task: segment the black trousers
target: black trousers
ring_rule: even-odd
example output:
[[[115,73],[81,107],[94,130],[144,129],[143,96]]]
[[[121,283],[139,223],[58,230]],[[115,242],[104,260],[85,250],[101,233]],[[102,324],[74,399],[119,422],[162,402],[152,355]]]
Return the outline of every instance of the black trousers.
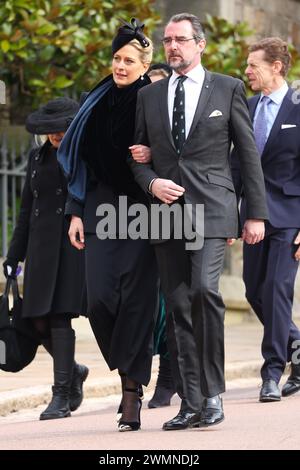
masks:
[[[266,223],[266,234],[264,240],[255,245],[244,244],[244,262],[243,277],[246,289],[246,297],[257,316],[264,326],[264,334],[262,344],[262,354],[265,360],[261,370],[262,380],[272,379],[279,383],[287,362],[291,362],[291,357],[294,351],[292,347],[293,342],[300,339],[300,331],[292,320],[292,311],[295,280],[299,263],[294,259],[294,253],[298,247],[293,243],[299,229],[277,229]]]
[[[154,250],[147,240],[99,240],[96,235],[87,234],[85,251],[86,259],[86,273],[89,320],[100,349],[110,369],[118,369],[124,373],[131,379],[147,386],[151,376],[151,370],[153,346],[153,334],[158,308],[158,274]]]
[[[161,281],[162,288],[166,301],[167,325],[168,345],[170,354],[172,370],[178,394],[182,399],[182,408],[194,411],[201,409],[203,397],[212,397],[225,391],[224,372],[224,318],[225,308],[219,290],[219,280],[223,265],[226,240],[222,239],[205,239],[202,250],[186,251],[184,240],[171,240],[155,246]]]

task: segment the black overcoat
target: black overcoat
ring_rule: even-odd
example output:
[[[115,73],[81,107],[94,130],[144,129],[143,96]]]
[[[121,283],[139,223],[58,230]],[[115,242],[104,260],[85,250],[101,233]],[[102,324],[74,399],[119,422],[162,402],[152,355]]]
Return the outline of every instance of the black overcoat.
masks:
[[[74,316],[85,313],[85,303],[84,254],[71,246],[68,237],[68,222],[64,216],[64,209],[67,193],[67,183],[56,158],[56,150],[48,142],[40,148],[31,150],[29,158],[19,217],[10,246],[7,257],[21,262],[26,258],[24,283],[23,312],[23,317],[37,317],[52,313],[70,313]]]

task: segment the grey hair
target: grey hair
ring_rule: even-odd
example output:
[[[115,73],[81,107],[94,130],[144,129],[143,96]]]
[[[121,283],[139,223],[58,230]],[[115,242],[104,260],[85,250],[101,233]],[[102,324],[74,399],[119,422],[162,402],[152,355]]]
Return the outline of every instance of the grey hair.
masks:
[[[168,24],[172,22],[177,23],[185,20],[190,22],[192,27],[196,42],[198,42],[203,39],[205,39],[205,35],[204,30],[200,21],[198,17],[192,14],[188,13],[181,13],[173,15],[170,19],[169,18]]]

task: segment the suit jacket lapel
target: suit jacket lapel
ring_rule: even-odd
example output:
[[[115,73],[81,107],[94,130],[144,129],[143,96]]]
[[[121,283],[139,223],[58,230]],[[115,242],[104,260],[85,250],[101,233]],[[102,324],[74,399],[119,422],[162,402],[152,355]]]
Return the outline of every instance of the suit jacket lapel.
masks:
[[[186,145],[200,118],[206,107],[207,102],[210,96],[213,89],[213,83],[214,77],[209,71],[205,70],[205,76],[204,81],[195,113],[190,130],[187,138],[185,144]],[[161,80],[161,87],[159,99],[159,104],[163,123],[165,131],[169,141],[177,155],[176,149],[173,140],[172,131],[170,125],[168,109],[168,88],[169,80]]]
[[[202,88],[197,106],[190,130],[190,131],[186,140],[185,144],[185,146],[188,141],[194,130],[200,118],[206,107],[207,102],[212,92],[214,84],[213,85],[214,78],[213,74],[208,71],[205,68],[205,76]]]
[[[176,153],[177,155],[176,149],[174,145],[172,133],[170,124],[168,108],[168,91],[169,79],[166,79],[161,81],[161,87],[159,95],[159,106],[161,114],[163,125],[168,139],[171,145]]]
[[[271,130],[269,136],[265,145],[264,150],[262,154],[262,158],[264,158],[267,153],[270,146],[281,128],[281,124],[283,123],[294,106],[292,101],[291,98],[293,91],[292,89],[289,89],[285,97],[284,98]]]
[[[257,95],[252,98],[248,100],[249,108],[249,112],[252,123],[253,123],[254,119],[255,111],[259,101],[260,97],[260,95]]]

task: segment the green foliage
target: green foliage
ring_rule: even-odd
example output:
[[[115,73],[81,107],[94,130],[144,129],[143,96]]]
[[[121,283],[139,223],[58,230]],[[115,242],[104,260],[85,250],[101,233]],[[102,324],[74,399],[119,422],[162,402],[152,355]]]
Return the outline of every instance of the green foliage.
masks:
[[[207,14],[204,26],[207,37],[207,46],[203,58],[203,63],[209,70],[237,77],[243,80],[248,52],[248,44],[246,38],[250,36],[252,32],[246,23],[233,24],[222,18],[214,17]]]
[[[153,8],[154,0],[5,0],[0,3],[0,78],[12,87],[19,100],[27,101],[33,107],[61,94],[68,87],[75,95],[93,86],[110,71],[111,51],[111,40],[120,24],[119,17],[127,20],[135,16],[145,21],[145,33],[150,32],[159,20]]]
[[[290,45],[289,48],[289,52],[291,53],[292,57],[292,66],[288,74],[288,81],[291,83],[296,80],[299,80],[300,72],[300,57],[298,52],[294,46]]]

